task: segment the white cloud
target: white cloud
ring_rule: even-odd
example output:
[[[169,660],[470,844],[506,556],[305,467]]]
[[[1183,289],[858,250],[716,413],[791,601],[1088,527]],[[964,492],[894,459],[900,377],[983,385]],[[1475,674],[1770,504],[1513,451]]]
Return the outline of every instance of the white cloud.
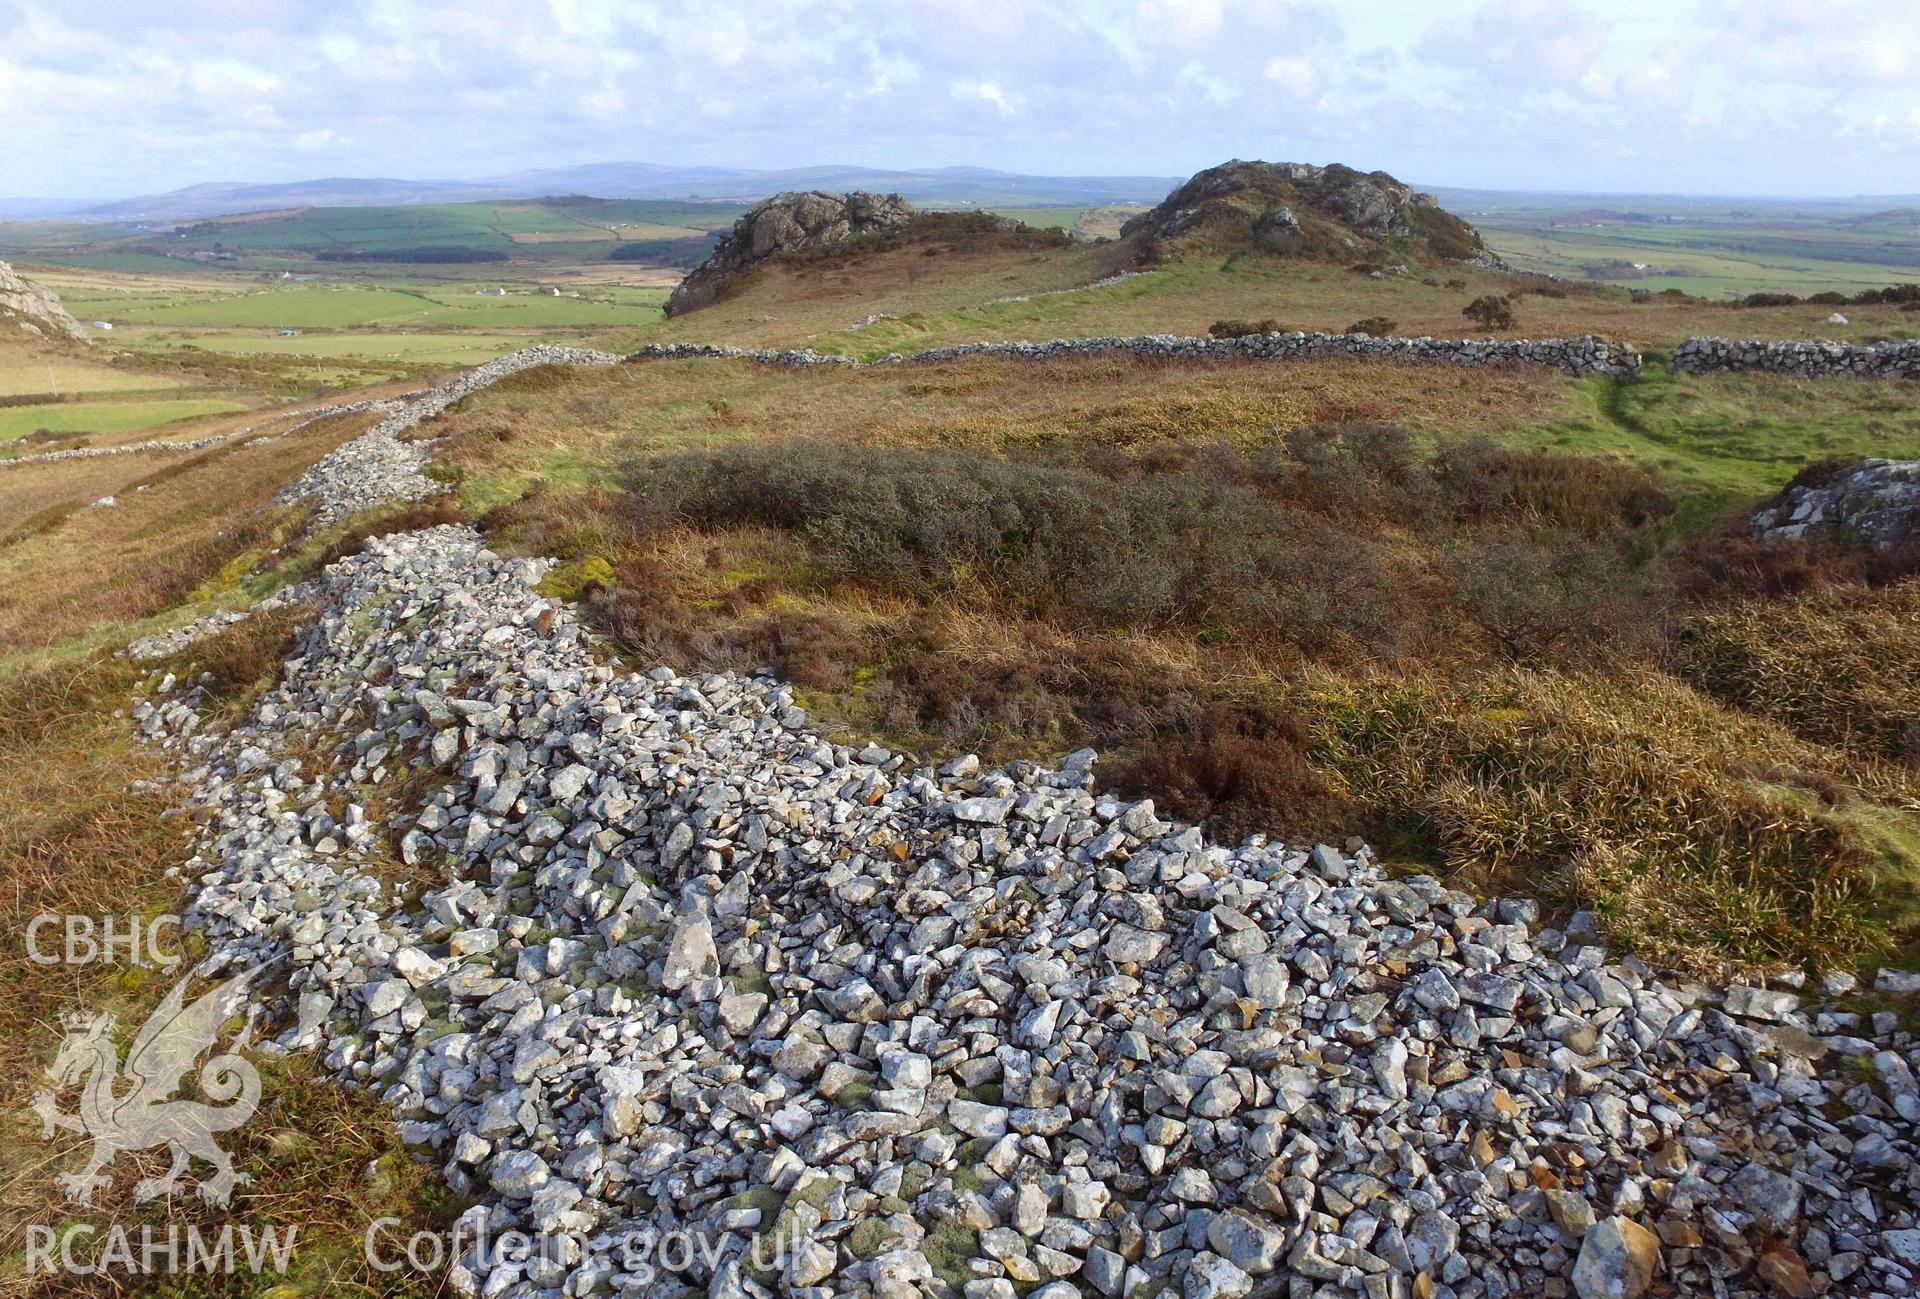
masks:
[[[1312,64],[1304,58],[1296,56],[1283,56],[1269,59],[1263,68],[1263,74],[1267,80],[1275,83],[1297,98],[1305,98],[1311,95],[1315,87],[1315,76]]]
[[[1337,7],[1329,0],[840,0],[709,0],[700,6],[616,0],[175,0],[161,7],[146,0],[0,0],[0,105],[60,104],[60,112],[8,116],[0,192],[132,193],[215,177],[297,179],[321,152],[332,170],[391,175],[490,175],[526,167],[622,158],[762,167],[840,161],[893,165],[976,163],[1035,171],[1182,174],[1233,155],[1351,163],[1393,171],[1419,183],[1582,188],[1866,191],[1920,171],[1911,86],[1920,80],[1920,0],[1490,0],[1450,5],[1401,0]]]
[[[1188,48],[1204,43],[1220,31],[1225,16],[1224,7],[1220,0],[1143,0],[1135,9],[1135,23],[1137,31],[1153,33],[1160,40],[1182,48]]]
[[[1016,110],[1015,101],[994,82],[956,82],[953,87],[955,97],[964,100],[978,100],[992,105],[1002,117],[1011,116]]]

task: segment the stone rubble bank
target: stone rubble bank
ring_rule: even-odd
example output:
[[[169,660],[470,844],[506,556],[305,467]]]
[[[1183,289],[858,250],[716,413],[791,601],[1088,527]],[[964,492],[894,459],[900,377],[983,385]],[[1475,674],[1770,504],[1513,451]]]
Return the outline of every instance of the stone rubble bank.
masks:
[[[312,466],[275,498],[278,504],[310,503],[315,507],[314,527],[322,527],[375,505],[424,499],[442,491],[441,485],[424,473],[429,449],[423,443],[403,441],[401,437],[465,397],[522,370],[543,365],[612,365],[621,358],[591,349],[552,345],[523,349],[475,367],[446,384],[403,399],[395,410],[368,432],[340,446]]]
[[[229,733],[202,730],[191,691],[141,703],[135,721],[177,756],[209,828],[193,862],[191,920],[226,967],[281,960],[291,985],[282,1045],[377,1093],[473,1207],[464,1225],[545,1233],[563,1243],[551,1259],[465,1253],[452,1284],[493,1299],[584,1294],[1003,1299],[1133,1295],[1164,1282],[1191,1299],[1355,1295],[1376,1299],[1669,1294],[1910,1295],[1920,1274],[1917,1043],[1894,1016],[1839,1009],[1850,976],[1708,990],[1665,983],[1635,959],[1609,960],[1585,914],[1556,929],[1526,900],[1479,901],[1426,877],[1392,877],[1367,851],[1251,840],[1233,846],[1091,789],[1094,754],[990,770],[971,757],[924,769],[885,749],[829,743],[773,679],[627,671],[601,663],[569,609],[535,592],[545,562],[497,557],[465,526],[381,538],[327,570],[284,676]],[[648,1279],[615,1246],[630,1231],[694,1230],[723,1247],[717,1265]],[[377,824],[370,794],[433,773],[418,805]],[[1909,995],[1920,979],[1886,971],[1882,991]],[[430,882],[404,903],[395,870]]]
[[[125,651],[128,657],[139,662],[148,662],[166,658],[181,652],[199,641],[260,614],[298,606],[318,597],[323,592],[323,585],[317,578],[272,593],[245,609],[217,611],[180,626],[138,638],[128,644]]]

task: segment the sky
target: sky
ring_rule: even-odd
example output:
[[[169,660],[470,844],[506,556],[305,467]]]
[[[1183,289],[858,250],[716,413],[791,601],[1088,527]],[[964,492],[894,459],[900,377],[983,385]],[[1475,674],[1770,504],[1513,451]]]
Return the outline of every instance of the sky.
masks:
[[[891,167],[972,165],[1043,174],[1185,175],[1230,157],[1345,163],[1427,185],[1541,190],[1831,196],[1920,192],[1920,0],[759,0],[647,3],[634,0],[0,0],[0,195],[119,198],[213,180],[268,181],[321,177],[482,178],[537,167],[617,160],[769,168],[835,163]]]

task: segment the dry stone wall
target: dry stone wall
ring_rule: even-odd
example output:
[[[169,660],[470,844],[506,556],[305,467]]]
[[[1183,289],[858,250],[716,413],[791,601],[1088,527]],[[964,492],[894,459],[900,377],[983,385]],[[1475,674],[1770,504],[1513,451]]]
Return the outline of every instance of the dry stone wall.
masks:
[[[1596,337],[1502,340],[1377,337],[1360,334],[1305,333],[1296,331],[1220,339],[1179,335],[1110,336],[1037,342],[976,342],[888,356],[870,364],[923,363],[982,356],[1038,359],[1123,353],[1162,359],[1238,358],[1264,360],[1296,360],[1338,358],[1432,362],[1474,366],[1508,364],[1545,365],[1578,375],[1638,373],[1641,355],[1621,345]],[[706,343],[651,344],[630,355],[629,360],[727,357],[785,366],[858,365],[854,360],[803,349],[745,349]]]
[[[1833,340],[1736,340],[1713,337],[1688,338],[1676,349],[1670,369],[1676,372],[1699,373],[1730,372],[1765,372],[1817,377],[1920,377],[1920,340],[1904,340],[1862,345]]]

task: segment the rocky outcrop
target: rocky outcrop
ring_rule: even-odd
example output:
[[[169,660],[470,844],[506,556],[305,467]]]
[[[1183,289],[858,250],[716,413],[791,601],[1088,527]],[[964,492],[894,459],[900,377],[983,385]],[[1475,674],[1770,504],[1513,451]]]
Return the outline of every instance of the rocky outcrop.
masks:
[[[1920,377],[1920,340],[1895,340],[1865,346],[1837,340],[1736,340],[1713,337],[1690,337],[1676,349],[1670,367],[1675,372],[1700,373],[1750,371],[1798,375],[1808,377]]]
[[[1892,460],[1871,458],[1809,477],[1805,474],[1754,515],[1750,529],[1755,538],[1789,539],[1824,533],[1886,548],[1920,541],[1920,460]]]
[[[1378,250],[1451,261],[1489,257],[1476,228],[1440,208],[1434,196],[1417,191],[1383,172],[1362,173],[1346,166],[1235,160],[1196,174],[1156,207],[1127,221],[1121,235],[1153,254],[1245,248],[1285,255],[1351,259]]]
[[[786,253],[835,244],[860,235],[893,229],[906,223],[915,213],[913,206],[898,193],[882,196],[862,191],[843,194],[809,191],[786,192],[762,201],[737,220],[706,261],[689,273],[668,299],[665,309],[667,316],[680,315],[711,303],[729,281],[770,259]]]
[[[84,339],[86,334],[79,322],[67,312],[53,292],[20,275],[6,262],[0,260],[0,320],[10,319],[23,330],[42,337]]]

